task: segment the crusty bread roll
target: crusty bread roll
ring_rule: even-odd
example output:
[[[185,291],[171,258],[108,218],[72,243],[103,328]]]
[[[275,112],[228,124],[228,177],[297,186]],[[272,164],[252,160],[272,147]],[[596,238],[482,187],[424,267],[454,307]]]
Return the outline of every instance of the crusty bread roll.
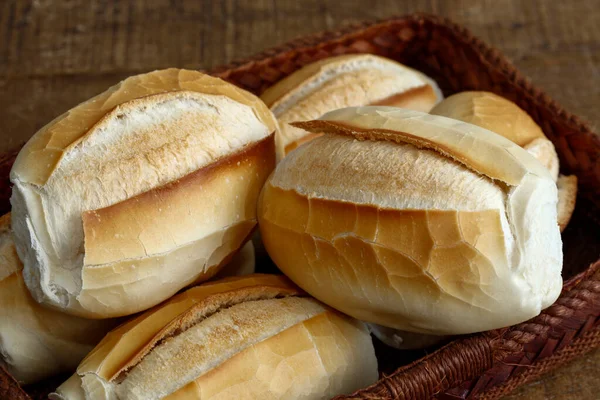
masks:
[[[574,175],[567,177],[559,174],[559,160],[553,143],[547,139],[542,130],[528,114],[514,103],[493,93],[481,91],[468,91],[452,95],[435,106],[430,113],[464,121],[487,129],[501,135],[522,147],[539,160],[550,172],[554,180],[558,185],[558,222],[562,231],[568,223],[574,210],[577,190],[577,179]]]
[[[25,282],[38,302],[75,314],[91,318],[104,318],[131,314],[155,305],[189,284],[210,278],[246,241],[256,224],[256,202],[260,189],[275,163],[273,136],[277,122],[260,99],[224,81],[193,71],[169,69],[131,77],[62,115],[40,130],[19,153],[10,175],[14,185],[12,199],[13,227],[18,254],[23,261]]]
[[[64,400],[97,399],[203,399],[328,399],[336,395],[350,392],[377,381],[377,365],[371,340],[364,324],[341,314],[308,297],[281,275],[251,275],[243,278],[231,278],[195,287],[146,312],[109,333],[78,367],[76,374],[59,387],[52,398]]]
[[[265,91],[261,97],[277,117],[280,123],[278,146],[278,156],[283,156],[303,143],[317,136],[291,125],[291,122],[314,119],[329,111],[349,106],[384,105],[400,107],[423,111],[429,111],[443,96],[436,83],[424,74],[389,59],[368,54],[353,54],[329,58],[310,64],[293,73]]]
[[[280,162],[263,189],[259,203],[259,224],[265,247],[278,267],[296,283],[318,299],[358,319],[400,330],[436,335],[463,334],[508,326],[531,318],[555,301],[561,290],[562,250],[556,215],[556,186],[548,170],[523,149],[510,141],[485,129],[463,122],[419,112],[388,107],[343,108],[329,113],[318,120],[294,124],[311,132],[328,133],[297,149]]]
[[[0,364],[4,365],[13,377],[23,384],[32,383],[62,372],[73,370],[89,351],[101,340],[105,333],[116,325],[116,320],[91,320],[79,318],[40,306],[32,297],[26,287],[22,277],[22,265],[16,253],[10,229],[10,214],[0,217]]]

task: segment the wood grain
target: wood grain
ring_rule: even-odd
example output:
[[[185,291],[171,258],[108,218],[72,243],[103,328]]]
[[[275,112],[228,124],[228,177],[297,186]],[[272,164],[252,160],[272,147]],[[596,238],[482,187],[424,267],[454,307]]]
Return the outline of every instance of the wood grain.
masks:
[[[479,37],[503,51],[523,73],[571,111],[590,121],[595,128],[600,126],[600,40],[600,8],[597,0],[556,1],[552,0],[415,0],[409,1],[385,0],[280,0],[217,1],[137,0],[0,0],[0,148],[0,152],[16,147],[47,122],[68,109],[131,74],[172,66],[199,69],[206,69],[244,57],[299,36],[367,19],[376,19],[418,11],[440,14],[466,26]],[[600,351],[596,351],[578,361],[519,390],[509,398],[550,399],[596,399],[600,390]]]

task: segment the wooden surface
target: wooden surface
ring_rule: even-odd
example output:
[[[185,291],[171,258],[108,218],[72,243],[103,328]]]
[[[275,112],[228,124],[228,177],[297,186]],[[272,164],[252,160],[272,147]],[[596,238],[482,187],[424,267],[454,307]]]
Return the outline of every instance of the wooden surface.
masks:
[[[253,54],[301,35],[338,27],[356,21],[381,18],[417,11],[423,11],[445,15],[466,26],[479,37],[503,51],[534,83],[542,87],[569,110],[590,121],[597,130],[600,125],[600,6],[599,0],[558,1],[554,0],[498,0],[476,1],[416,0],[409,1],[269,0],[227,1],[125,0],[0,0],[0,152],[16,147],[54,117],[131,74],[172,66],[205,69]],[[596,351],[519,390],[509,399],[600,399],[600,351]]]

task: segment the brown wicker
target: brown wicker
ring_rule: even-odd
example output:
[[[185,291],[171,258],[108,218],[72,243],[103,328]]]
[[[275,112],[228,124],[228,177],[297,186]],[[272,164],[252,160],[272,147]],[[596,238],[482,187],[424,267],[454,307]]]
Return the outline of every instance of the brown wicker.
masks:
[[[516,387],[600,345],[600,202],[600,140],[585,123],[566,111],[544,93],[533,86],[496,50],[484,44],[465,29],[445,19],[427,15],[418,14],[372,23],[357,24],[337,32],[329,32],[299,39],[246,60],[215,69],[211,73],[258,94],[277,81],[304,65],[329,56],[348,53],[374,53],[394,59],[419,69],[436,79],[446,94],[467,90],[485,90],[494,92],[514,101],[535,119],[554,143],[560,156],[562,172],[577,174],[581,186],[577,207],[571,223],[563,234],[565,260],[564,267],[565,285],[558,301],[536,318],[513,327],[457,338],[429,355],[420,353],[412,360],[404,353],[385,350],[380,360],[382,379],[374,385],[338,399],[496,399],[508,393]],[[9,211],[7,174],[15,155],[0,156],[0,212]],[[4,370],[0,368],[0,398],[27,399],[24,391],[17,391],[16,384]],[[56,381],[25,389],[36,399],[56,385]]]
[[[0,398],[4,399],[19,400],[29,400],[29,396],[20,388],[18,384],[15,380],[4,368],[5,367],[0,366]]]

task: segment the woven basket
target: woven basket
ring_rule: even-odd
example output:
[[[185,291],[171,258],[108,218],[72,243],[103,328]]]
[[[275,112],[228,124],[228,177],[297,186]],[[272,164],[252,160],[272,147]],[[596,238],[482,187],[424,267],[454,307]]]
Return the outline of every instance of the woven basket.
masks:
[[[540,90],[534,87],[496,50],[484,44],[465,29],[445,19],[427,15],[417,14],[373,23],[358,24],[336,32],[329,32],[299,39],[246,60],[215,69],[209,72],[257,94],[304,65],[329,56],[351,53],[374,53],[396,60],[423,71],[436,80],[446,95],[465,90],[483,90],[495,92],[515,102],[532,116],[556,146],[563,174],[577,174],[580,183],[577,208],[570,224],[563,234],[565,283],[562,294],[555,304],[530,321],[512,327],[458,338],[431,353],[393,351],[376,342],[382,377],[376,384],[339,399],[496,399],[542,374],[600,345],[600,203],[600,140],[587,125],[561,107]],[[42,398],[61,381],[63,377],[22,390],[8,374],[0,368],[0,398]],[[0,157],[0,213],[8,212],[10,191],[8,173],[14,159],[14,153]]]

